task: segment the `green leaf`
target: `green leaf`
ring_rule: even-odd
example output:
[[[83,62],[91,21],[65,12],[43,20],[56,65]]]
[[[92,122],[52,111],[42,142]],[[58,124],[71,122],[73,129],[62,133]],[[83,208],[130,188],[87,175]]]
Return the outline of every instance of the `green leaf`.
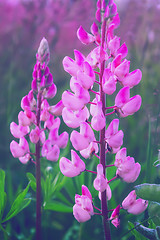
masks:
[[[73,208],[71,207],[56,201],[51,202],[45,203],[44,204],[44,210],[50,210],[58,212],[70,213],[73,212]]]
[[[60,199],[62,201],[67,204],[67,205],[72,206],[73,204],[67,200],[68,199],[64,196],[65,195],[60,192],[57,192],[56,194],[56,198]]]
[[[28,206],[31,201],[31,199],[24,199],[28,191],[30,186],[30,181],[27,186],[17,197],[13,203],[9,212],[6,217],[2,220],[2,223],[7,221],[15,216],[26,207]]]
[[[1,168],[0,171],[0,220],[2,217],[5,205],[6,195],[4,191],[5,183],[5,173]]]
[[[160,184],[150,184],[144,183],[146,184],[143,184],[135,186],[135,189],[137,196],[143,199],[152,201],[156,202],[160,202]]]
[[[160,203],[155,202],[151,202],[148,208],[149,216],[152,217],[153,222],[158,226],[160,225]]]
[[[36,178],[33,176],[34,175],[28,172],[27,174],[26,174],[29,181],[30,181],[30,185],[32,189],[32,190],[36,192]]]
[[[139,233],[135,230],[135,228],[134,224],[129,221],[128,222],[128,228],[132,233],[135,237],[136,240],[144,240],[147,238],[145,238]]]
[[[140,224],[141,223],[136,223],[135,226],[137,228],[135,228],[138,232],[142,234],[141,237],[143,235],[145,238],[143,239],[147,239],[146,238],[151,240],[156,240],[157,239],[156,236],[156,230],[155,229],[151,229]]]

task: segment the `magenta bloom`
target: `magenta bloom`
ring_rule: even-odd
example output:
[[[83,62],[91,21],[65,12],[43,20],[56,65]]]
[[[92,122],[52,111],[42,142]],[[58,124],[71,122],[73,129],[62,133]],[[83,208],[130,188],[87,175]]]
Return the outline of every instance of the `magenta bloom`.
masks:
[[[107,184],[106,180],[103,173],[103,168],[102,164],[98,164],[97,167],[97,175],[93,183],[95,189],[100,192],[104,192],[106,190]]]
[[[71,161],[68,159],[64,157],[61,158],[59,163],[60,169],[63,175],[67,176],[68,177],[74,177],[78,175],[85,170],[85,164],[80,158],[77,153],[73,150],[71,150],[71,157],[72,161]]]
[[[94,141],[95,137],[94,138],[94,133],[92,129],[88,123],[84,122],[80,124],[80,133],[74,130],[73,130],[71,134],[70,139],[74,148],[79,151],[80,151],[87,148],[92,141]]]
[[[13,156],[13,157],[18,158],[22,157],[27,153],[29,152],[29,145],[27,141],[23,136],[21,139],[20,137],[19,144],[15,141],[13,140],[10,144],[10,149]]]
[[[10,130],[12,134],[15,138],[21,138],[25,136],[25,135],[29,133],[30,129],[29,126],[26,126],[18,125],[14,122],[13,121],[10,125]]]
[[[91,157],[93,155],[91,154],[98,153],[99,149],[98,148],[98,144],[94,142],[91,142],[87,148],[80,151],[80,154],[86,159]]]
[[[137,95],[131,98],[130,97],[130,91],[129,87],[125,87],[120,90],[115,99],[116,111],[119,115],[119,116],[124,117],[128,116],[133,114],[139,110],[141,105],[141,100],[142,102],[140,95]]]
[[[135,163],[135,161],[133,157],[127,156],[127,152],[126,148],[122,148],[122,149],[118,151],[115,157],[115,165],[117,168],[116,174],[124,181],[130,183],[136,181],[140,173],[141,167],[139,163]]]
[[[120,216],[119,218],[120,212],[119,214],[120,210],[120,205],[118,205],[113,211],[110,218],[112,224],[117,228],[120,226]]]
[[[119,121],[118,119],[114,119],[109,125],[105,133],[105,138],[106,142],[112,150],[114,153],[118,151],[123,143],[123,137],[124,135],[122,130],[119,130],[118,132],[119,125]]]
[[[106,120],[104,114],[102,110],[102,104],[101,102],[97,102],[97,104],[95,108],[94,107],[95,111],[93,112],[93,116],[91,121],[91,125],[94,130],[99,131],[104,128],[106,124]]]
[[[77,221],[80,222],[85,222],[89,220],[90,220],[91,216],[94,215],[92,203],[92,197],[90,192],[86,186],[82,185],[82,194],[81,196],[77,194],[76,193],[75,200],[75,205],[73,207],[73,214]]]
[[[86,104],[90,101],[90,96],[88,91],[82,87],[81,87],[79,83],[75,83],[74,86],[74,94],[68,91],[64,91],[62,95],[62,99],[63,105],[69,109],[73,110],[74,111],[82,109],[85,105]]]
[[[87,108],[88,107],[85,107],[82,109],[75,111],[69,109],[65,107],[64,108],[62,112],[62,116],[64,121],[68,127],[75,128],[79,127],[81,123],[86,121],[89,117],[89,112]]]
[[[77,32],[77,35],[80,41],[84,44],[89,44],[95,41],[95,40],[94,36],[88,33],[84,30],[82,26],[80,26]]]
[[[123,200],[122,205],[123,209],[127,210],[127,212],[135,215],[141,214],[144,210],[145,211],[148,205],[148,201],[141,199],[136,199],[136,194],[134,189],[133,191],[131,191],[127,197]]]

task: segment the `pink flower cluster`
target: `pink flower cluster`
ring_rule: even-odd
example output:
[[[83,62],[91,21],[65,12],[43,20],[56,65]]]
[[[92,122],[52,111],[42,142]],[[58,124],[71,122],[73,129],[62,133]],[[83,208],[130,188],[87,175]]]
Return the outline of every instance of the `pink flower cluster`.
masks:
[[[110,200],[112,195],[111,189],[109,183],[114,179],[119,178],[128,183],[135,182],[140,173],[141,167],[139,163],[135,163],[134,157],[127,156],[126,148],[122,148],[124,135],[122,130],[119,130],[119,119],[115,118],[108,124],[106,121],[106,116],[117,114],[120,117],[126,117],[133,114],[139,110],[141,105],[141,99],[140,95],[130,97],[130,90],[141,81],[142,73],[138,68],[130,73],[130,62],[126,58],[128,51],[125,43],[120,44],[120,38],[114,35],[114,30],[119,26],[120,21],[116,6],[113,0],[110,0],[107,6],[104,0],[97,0],[96,22],[93,23],[90,29],[92,33],[88,33],[81,25],[76,34],[83,44],[87,45],[91,43],[95,43],[95,48],[86,56],[77,50],[74,50],[74,59],[67,56],[63,61],[64,70],[71,75],[70,84],[70,90],[66,90],[62,95],[62,100],[64,107],[62,111],[62,117],[67,126],[71,128],[80,128],[80,130],[73,130],[70,136],[70,140],[74,149],[80,153],[85,160],[95,154],[99,160],[97,167],[96,177],[93,183],[94,188],[99,192],[99,197],[102,202],[102,206],[107,203],[105,199]],[[82,189],[82,196],[76,195],[75,201],[76,203],[73,208],[74,217],[80,222],[88,221],[93,214],[92,203],[92,197],[86,186],[84,195]],[[93,172],[86,169],[84,162],[74,150],[71,149],[72,161],[64,157],[60,158],[60,169],[63,174],[68,177],[74,177],[85,171]],[[115,102],[113,106],[105,106],[105,95],[112,95],[117,90],[117,84],[120,84],[121,88],[115,96]],[[110,219],[115,226],[119,227],[119,218],[120,204],[112,212]],[[110,165],[106,164],[105,156],[104,152],[116,153],[114,164]],[[116,166],[116,176],[108,181],[106,175],[106,168]],[[146,209],[147,204],[139,204],[140,213]],[[130,206],[122,204],[122,207],[130,212]],[[132,207],[137,206],[134,200]],[[99,92],[95,86],[95,85],[99,85]],[[97,132],[99,132],[99,139],[97,139]],[[104,215],[103,208],[100,215]],[[101,22],[101,30],[98,29]],[[103,150],[103,156],[101,153]]]
[[[48,160],[53,161],[57,161],[59,157],[60,148],[65,148],[67,144],[68,140],[68,133],[64,132],[59,135],[60,117],[53,117],[61,114],[61,110],[63,106],[61,101],[54,106],[50,106],[47,100],[53,98],[56,94],[57,90],[55,85],[53,82],[53,78],[48,66],[49,58],[49,49],[47,40],[44,37],[41,42],[36,56],[37,60],[33,71],[33,75],[32,88],[28,94],[22,98],[21,103],[21,107],[23,111],[20,111],[18,115],[18,126],[14,121],[10,125],[10,130],[13,136],[19,139],[19,143],[13,140],[10,144],[10,149],[13,157],[18,158],[24,164],[31,160],[35,154],[30,152],[29,147],[28,140],[34,144],[40,143],[41,153],[42,157],[44,157]]]

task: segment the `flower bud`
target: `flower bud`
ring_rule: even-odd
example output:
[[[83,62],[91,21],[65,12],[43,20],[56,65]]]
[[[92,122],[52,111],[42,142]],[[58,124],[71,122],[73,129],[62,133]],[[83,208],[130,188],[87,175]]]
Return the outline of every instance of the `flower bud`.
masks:
[[[45,38],[43,38],[40,43],[37,54],[37,59],[41,64],[45,63],[45,65],[48,65],[50,58],[50,54],[48,42]]]

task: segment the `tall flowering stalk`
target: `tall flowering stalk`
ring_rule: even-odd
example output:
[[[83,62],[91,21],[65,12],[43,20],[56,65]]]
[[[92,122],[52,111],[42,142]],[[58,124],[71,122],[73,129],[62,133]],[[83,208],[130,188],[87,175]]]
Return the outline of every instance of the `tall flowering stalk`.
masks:
[[[57,89],[53,82],[53,78],[48,66],[50,55],[49,48],[47,40],[43,38],[40,44],[36,57],[36,63],[34,67],[33,74],[33,80],[31,85],[31,89],[28,94],[22,98],[21,103],[21,107],[23,111],[20,111],[18,115],[18,120],[19,124],[12,122],[10,125],[10,130],[13,136],[19,139],[19,143],[13,140],[10,144],[10,149],[13,157],[18,158],[21,162],[21,163],[25,164],[31,161],[35,164],[36,172],[36,239],[39,240],[41,239],[41,173],[41,161],[42,157],[43,157],[50,161],[57,161],[59,157],[60,148],[65,148],[67,144],[68,140],[68,133],[64,132],[59,135],[58,133],[60,124],[60,117],[53,117],[60,115],[63,105],[61,101],[53,106],[49,105],[48,99],[52,99],[56,95]],[[35,145],[35,152],[30,152],[29,147],[29,141]]]
[[[109,0],[107,4],[105,0],[97,0],[96,20],[91,27],[91,33],[86,32],[81,25],[77,32],[77,36],[82,43],[88,45],[94,42],[95,48],[86,57],[80,52],[74,49],[75,61],[69,57],[65,57],[63,61],[64,70],[71,75],[70,85],[71,91],[65,91],[62,95],[62,100],[64,107],[62,111],[62,117],[67,126],[74,128],[80,128],[80,132],[75,130],[72,131],[70,138],[72,145],[75,150],[71,149],[71,161],[63,156],[60,160],[60,170],[65,176],[74,177],[85,171],[92,172],[86,168],[85,164],[78,154],[77,151],[86,159],[94,155],[98,158],[99,162],[97,166],[96,177],[93,183],[94,187],[99,193],[99,198],[101,202],[101,210],[93,205],[92,196],[88,188],[84,184],[82,187],[82,195],[76,194],[73,210],[74,217],[80,222],[88,221],[95,213],[93,209],[94,208],[100,211],[96,214],[102,215],[103,221],[105,239],[111,239],[110,228],[110,220],[115,227],[120,225],[119,215],[122,208],[133,214],[139,214],[146,209],[148,202],[142,199],[136,199],[135,191],[131,192],[124,201],[112,210],[108,209],[108,202],[111,198],[112,194],[109,183],[117,178],[128,183],[134,182],[138,178],[141,168],[140,164],[135,162],[133,157],[127,156],[127,152],[126,148],[122,148],[124,134],[122,130],[119,130],[119,119],[115,118],[111,121],[106,130],[106,118],[110,115],[121,117],[126,117],[133,114],[139,110],[141,105],[141,97],[138,95],[130,97],[130,89],[140,82],[142,75],[141,71],[137,69],[129,73],[130,63],[126,58],[128,51],[125,42],[120,46],[120,38],[114,35],[114,30],[119,26],[120,21],[116,6],[113,0]],[[111,106],[106,106],[106,95],[110,95],[115,94],[117,84],[120,84],[121,88],[115,97],[115,103]],[[114,178],[109,180],[107,178],[107,171],[109,171],[109,167],[116,167],[116,174]],[[109,153],[115,154],[115,161],[113,165],[109,165],[105,156]],[[99,92],[94,89],[95,85],[99,85]],[[96,139],[95,132],[99,132],[99,139]],[[95,94],[95,98],[91,99],[90,93]],[[90,109],[87,108],[90,104]]]

